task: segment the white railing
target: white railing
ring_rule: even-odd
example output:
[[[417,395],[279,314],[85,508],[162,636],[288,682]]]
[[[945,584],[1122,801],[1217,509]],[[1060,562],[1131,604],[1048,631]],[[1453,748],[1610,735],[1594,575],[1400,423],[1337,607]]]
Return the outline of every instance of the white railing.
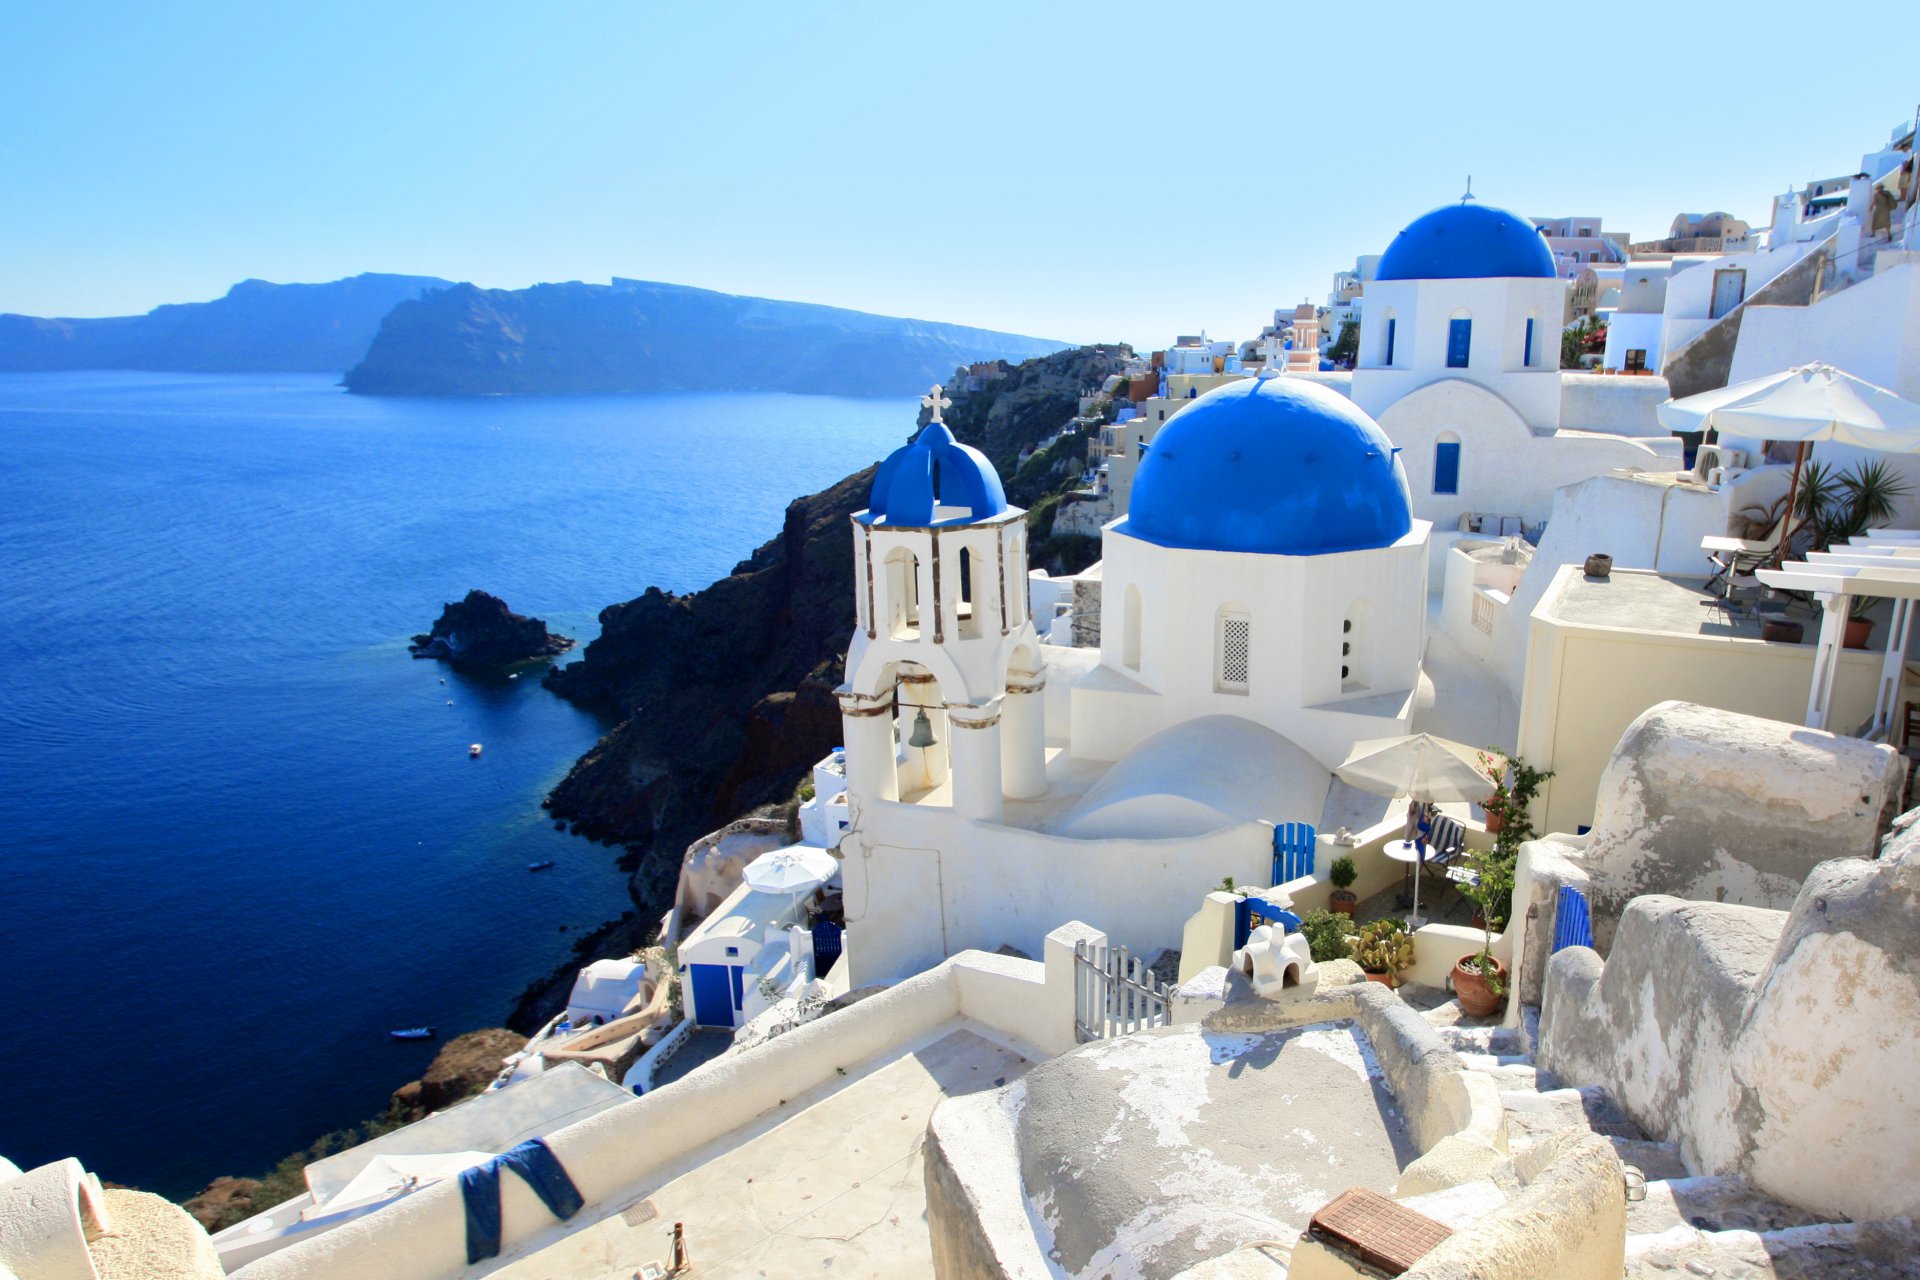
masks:
[[[692,1019],[684,1017],[627,1072],[621,1083],[631,1091],[642,1095],[652,1090],[655,1073],[689,1040],[693,1027]]]
[[[1170,989],[1124,947],[1090,946],[1086,941],[1075,942],[1075,1032],[1078,1043],[1114,1037],[1170,1023]]]

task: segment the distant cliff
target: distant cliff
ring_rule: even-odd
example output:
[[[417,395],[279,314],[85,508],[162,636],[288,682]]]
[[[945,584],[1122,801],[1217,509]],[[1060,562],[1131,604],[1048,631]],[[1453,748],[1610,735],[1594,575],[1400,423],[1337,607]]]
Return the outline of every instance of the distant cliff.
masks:
[[[78,319],[0,315],[0,372],[111,369],[190,372],[342,372],[360,361],[383,319],[397,304],[426,290],[447,288],[448,282],[432,277],[364,274],[324,284],[277,284],[255,279],[235,284],[224,297],[211,302],[163,305],[142,316]]]
[[[600,613],[601,635],[587,646],[581,661],[548,673],[549,687],[620,721],[551,792],[548,807],[582,834],[635,849],[640,855],[632,889],[642,907],[663,907],[683,848],[702,833],[759,805],[787,800],[809,766],[840,741],[841,721],[833,694],[855,619],[850,514],[867,506],[873,467],[789,505],[781,533],[710,588],[680,597],[655,589]],[[1119,368],[1126,347],[1076,348],[1024,363],[975,392],[957,391],[948,418],[960,438],[989,452],[1007,472],[1020,451],[1057,434],[1077,412],[1079,393]],[[1057,469],[1027,469],[1009,490],[1016,502],[1032,503],[1075,482],[1084,463],[1084,440],[1076,451],[1061,447]]]
[[[352,392],[388,395],[451,395],[689,390],[778,391],[857,395],[908,394],[947,377],[957,365],[1002,358],[1015,361],[1059,350],[1063,344],[1013,334],[653,283],[621,280],[614,285],[544,284],[521,290],[484,290],[464,284],[396,306],[345,383]]]

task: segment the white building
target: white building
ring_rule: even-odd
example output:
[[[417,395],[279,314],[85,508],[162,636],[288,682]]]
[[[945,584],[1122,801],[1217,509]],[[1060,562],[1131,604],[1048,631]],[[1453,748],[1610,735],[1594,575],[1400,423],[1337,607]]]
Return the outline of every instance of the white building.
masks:
[[[1352,396],[1397,446],[1411,484],[1414,513],[1444,529],[1511,521],[1530,528],[1548,518],[1556,488],[1618,468],[1677,469],[1682,450],[1648,412],[1633,421],[1609,421],[1608,431],[1574,429],[1564,421],[1560,342],[1567,287],[1540,232],[1526,218],[1464,199],[1417,218],[1390,245],[1368,290]]]
[[[842,841],[850,985],[899,978],[964,948],[1015,945],[1032,953],[1062,913],[1099,914],[1140,947],[1177,945],[1196,885],[1268,882],[1278,824],[1321,822],[1334,768],[1356,740],[1406,732],[1421,692],[1429,526],[1411,514],[1405,476],[1379,426],[1335,391],[1272,373],[1215,388],[1168,421],[1142,459],[1129,514],[1105,529],[1099,651],[1041,648],[1014,592],[1001,605],[997,558],[980,564],[981,626],[966,630],[954,585],[963,548],[1004,548],[1009,581],[1026,581],[1024,528],[985,461],[935,424],[881,468],[870,509],[854,517],[859,618],[840,695],[845,722],[852,824]],[[937,457],[940,493],[927,487]]]

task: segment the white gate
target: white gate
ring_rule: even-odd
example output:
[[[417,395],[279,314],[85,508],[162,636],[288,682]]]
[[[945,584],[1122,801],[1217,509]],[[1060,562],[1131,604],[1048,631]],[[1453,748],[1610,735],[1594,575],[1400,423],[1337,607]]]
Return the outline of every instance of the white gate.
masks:
[[[1083,1043],[1170,1024],[1170,989],[1124,947],[1091,946],[1084,940],[1075,943],[1075,1040]]]

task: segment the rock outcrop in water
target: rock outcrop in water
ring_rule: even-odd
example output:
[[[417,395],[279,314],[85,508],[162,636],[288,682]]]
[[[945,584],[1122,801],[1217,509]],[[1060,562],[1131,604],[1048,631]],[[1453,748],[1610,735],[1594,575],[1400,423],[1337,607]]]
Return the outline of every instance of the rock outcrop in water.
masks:
[[[547,673],[548,687],[619,721],[548,796],[551,813],[593,839],[629,846],[641,855],[632,886],[636,903],[656,919],[671,893],[682,849],[703,833],[759,805],[786,801],[810,766],[841,740],[841,720],[833,693],[855,617],[849,515],[867,506],[872,467],[788,506],[782,531],[725,578],[683,597],[655,589],[600,613],[601,631],[579,661]],[[1077,348],[1027,362],[973,393],[956,393],[947,420],[961,440],[981,448],[1011,477],[1021,450],[1054,436],[1076,415],[1080,393],[1120,367],[1126,347]],[[1075,450],[1060,445],[1057,466],[1024,469],[1008,489],[1013,501],[1032,506],[1077,481],[1085,461],[1084,439]]]
[[[558,655],[573,647],[573,639],[550,632],[542,620],[513,613],[502,599],[476,589],[470,591],[462,601],[448,603],[429,634],[415,636],[409,650],[416,659],[441,659],[462,670],[497,667],[531,659]]]
[[[917,394],[958,365],[1004,358],[1017,360],[1060,349],[1057,342],[967,327],[638,281],[617,281],[615,285],[543,284],[520,290],[484,290],[465,283],[395,307],[344,384],[353,392],[383,395],[454,395],[704,390],[797,392],[854,395]]]

